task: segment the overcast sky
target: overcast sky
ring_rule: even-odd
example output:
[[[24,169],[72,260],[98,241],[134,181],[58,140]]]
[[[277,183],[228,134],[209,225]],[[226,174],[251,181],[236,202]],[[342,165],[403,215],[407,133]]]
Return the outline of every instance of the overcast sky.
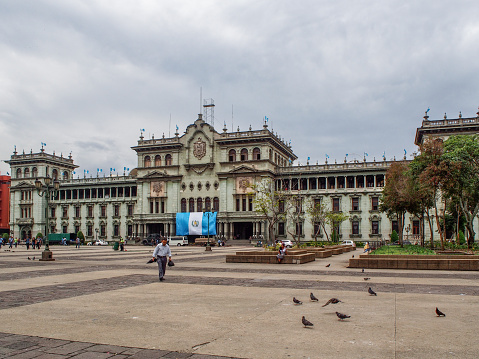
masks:
[[[66,155],[71,152],[80,175],[85,169],[95,176],[97,167],[107,171],[112,167],[123,173],[123,167],[136,168],[136,154],[130,147],[136,145],[142,128],[147,138],[173,135],[177,124],[181,133],[196,119],[200,109],[200,87],[204,99],[213,98],[215,105],[215,129],[221,133],[225,121],[229,129],[260,129],[265,115],[271,128],[290,143],[302,164],[311,156],[311,163],[324,163],[326,154],[339,162],[368,154],[367,160],[380,160],[385,152],[387,159],[409,155],[415,150],[414,137],[427,108],[431,119],[456,118],[461,110],[464,117],[475,117],[479,103],[479,2],[475,0],[381,1],[344,0],[252,1],[78,0],[1,0],[0,8],[0,159],[8,160],[16,147],[18,152],[38,152],[43,141],[47,152]],[[7,164],[0,162],[1,173],[11,172]]]

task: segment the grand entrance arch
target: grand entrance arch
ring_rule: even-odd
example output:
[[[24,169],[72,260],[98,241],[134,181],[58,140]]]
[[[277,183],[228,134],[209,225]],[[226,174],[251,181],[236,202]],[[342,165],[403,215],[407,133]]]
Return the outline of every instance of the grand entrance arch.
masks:
[[[148,224],[147,225],[147,234],[159,234],[163,236],[166,236],[164,223],[150,223]]]
[[[233,239],[248,239],[253,236],[253,222],[233,222]]]

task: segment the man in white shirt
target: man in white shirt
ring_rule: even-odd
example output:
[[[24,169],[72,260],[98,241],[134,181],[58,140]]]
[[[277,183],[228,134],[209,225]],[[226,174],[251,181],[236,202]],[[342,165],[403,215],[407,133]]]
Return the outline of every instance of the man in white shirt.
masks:
[[[168,261],[171,261],[171,252],[170,248],[167,243],[167,238],[163,237],[161,243],[158,244],[155,249],[153,253],[153,259],[157,258],[157,261],[159,269],[159,279],[160,281],[164,281],[164,275],[166,270],[167,258],[168,256]]]

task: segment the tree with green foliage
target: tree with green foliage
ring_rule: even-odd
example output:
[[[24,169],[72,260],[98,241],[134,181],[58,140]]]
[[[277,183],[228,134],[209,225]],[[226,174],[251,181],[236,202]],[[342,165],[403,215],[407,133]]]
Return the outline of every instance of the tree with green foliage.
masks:
[[[380,199],[380,210],[387,213],[390,218],[396,217],[398,221],[399,234],[399,242],[402,247],[403,244],[403,235],[405,215],[412,203],[411,196],[412,191],[411,190],[412,181],[408,173],[408,166],[406,162],[401,161],[392,163],[386,174],[386,183]]]
[[[343,222],[345,221],[350,217],[342,212],[339,212],[329,211],[326,216],[326,221],[329,225],[331,229],[331,233],[332,237],[335,232],[335,238],[330,238],[335,242],[339,241],[339,235],[338,230],[342,223]]]
[[[397,232],[395,231],[397,230],[393,230],[391,234],[391,242],[394,243],[398,242],[399,241],[399,237]]]
[[[82,231],[78,231],[77,236],[77,238],[79,238],[81,243],[84,244],[85,238],[85,237]]]
[[[313,235],[313,239],[314,237],[316,241],[319,234],[321,227],[325,234],[328,241],[329,241],[329,236],[325,226],[326,222],[327,216],[329,212],[323,202],[322,200],[318,202],[311,198],[306,202],[306,212],[311,223],[313,228],[317,228]]]
[[[255,211],[263,215],[268,224],[269,241],[274,244],[276,240],[275,228],[277,223],[286,220],[286,205],[289,199],[286,193],[287,192],[275,190],[274,183],[271,179],[266,179],[257,184],[251,184],[251,188],[253,189],[253,202]]]
[[[444,174],[444,183],[443,190],[448,196],[456,199],[465,218],[465,222],[468,235],[468,249],[474,241],[475,234],[473,222],[479,211],[479,137],[476,135],[458,135],[449,137],[444,143],[443,161],[448,168],[448,172]]]
[[[43,238],[43,234],[40,232],[38,232],[36,236],[36,238]]]
[[[414,173],[421,189],[427,194],[427,201],[431,200],[432,207],[436,221],[436,227],[440,237],[441,245],[441,249],[444,249],[445,236],[445,232],[441,225],[447,208],[447,196],[444,196],[444,189],[449,180],[449,177],[452,175],[450,166],[443,158],[444,149],[442,140],[435,139],[425,141],[420,148],[420,154],[414,160]],[[431,225],[431,238],[433,233]],[[442,207],[442,212],[439,207]]]

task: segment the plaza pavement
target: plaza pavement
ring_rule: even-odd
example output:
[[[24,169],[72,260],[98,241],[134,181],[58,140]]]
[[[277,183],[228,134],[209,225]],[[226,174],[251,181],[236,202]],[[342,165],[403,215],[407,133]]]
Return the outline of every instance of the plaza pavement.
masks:
[[[27,251],[24,247],[5,251],[6,247],[0,249],[0,358],[190,358],[194,359],[237,358],[475,358],[479,356],[478,326],[479,290],[479,272],[418,271],[412,270],[361,270],[347,268],[348,258],[359,255],[359,250],[301,265],[225,263],[225,255],[246,247],[213,248],[212,252],[205,252],[204,247],[172,247],[175,267],[167,269],[165,282],[158,282],[157,264],[146,264],[154,248],[128,245],[126,252],[113,251],[110,247],[66,247],[52,246],[55,262],[40,262],[41,251]],[[331,297],[339,298],[343,303],[321,307]],[[304,328],[301,322],[302,315],[315,324],[313,328]],[[350,320],[338,321],[335,311],[351,315]],[[447,316],[439,318],[434,313],[437,305]],[[377,297],[367,295],[369,285],[378,293]],[[319,303],[309,301],[310,291],[319,299]],[[303,301],[303,305],[293,305],[293,296]]]

